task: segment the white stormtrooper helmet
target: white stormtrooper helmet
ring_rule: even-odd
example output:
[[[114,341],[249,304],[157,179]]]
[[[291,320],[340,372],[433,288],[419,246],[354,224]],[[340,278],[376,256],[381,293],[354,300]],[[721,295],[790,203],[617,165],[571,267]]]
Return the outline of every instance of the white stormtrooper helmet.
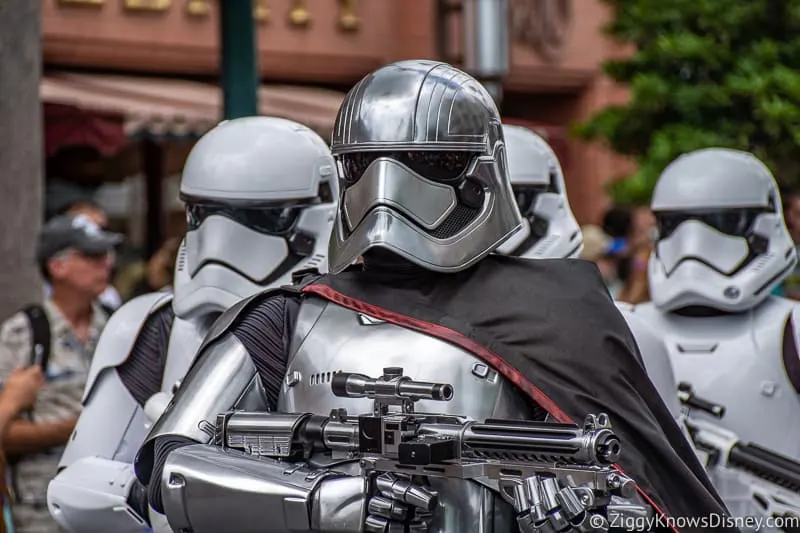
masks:
[[[523,228],[497,249],[498,253],[526,258],[577,258],[583,249],[583,240],[580,228],[571,210],[567,196],[563,173],[555,152],[543,138],[527,128],[503,124],[510,178],[520,211],[526,221]]]
[[[797,261],[795,249],[784,222],[778,189],[771,173],[763,163],[751,154],[730,149],[710,148],[682,155],[668,166],[661,175],[654,191],[651,207],[656,217],[659,236],[649,264],[649,282],[653,302],[660,310],[673,311],[690,308],[710,308],[725,312],[740,312],[753,308],[770,294],[771,290],[790,273]]]
[[[186,205],[188,229],[176,261],[173,308],[179,317],[185,318],[223,311],[239,300],[264,289],[290,283],[292,271],[309,268],[327,269],[326,253],[338,196],[334,162],[326,143],[309,128],[289,120],[271,117],[247,117],[222,122],[199,140],[189,155],[182,174],[180,194]]]

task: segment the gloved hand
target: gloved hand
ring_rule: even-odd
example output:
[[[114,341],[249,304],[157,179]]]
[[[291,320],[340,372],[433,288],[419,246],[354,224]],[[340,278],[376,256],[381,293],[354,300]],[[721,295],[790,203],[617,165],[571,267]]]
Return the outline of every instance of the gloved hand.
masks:
[[[364,526],[365,533],[423,533],[427,531],[434,512],[439,503],[438,494],[414,483],[408,478],[389,473],[375,475],[371,483],[371,495],[367,501],[367,516]]]
[[[514,492],[517,521],[521,533],[564,532],[578,532],[583,533],[608,531],[609,524],[605,517],[595,511],[591,495],[572,485],[563,483],[555,478],[533,475],[523,480],[523,484],[515,486]]]
[[[141,518],[150,525],[148,509],[147,488],[138,479],[134,479],[129,492],[127,500],[128,506]]]

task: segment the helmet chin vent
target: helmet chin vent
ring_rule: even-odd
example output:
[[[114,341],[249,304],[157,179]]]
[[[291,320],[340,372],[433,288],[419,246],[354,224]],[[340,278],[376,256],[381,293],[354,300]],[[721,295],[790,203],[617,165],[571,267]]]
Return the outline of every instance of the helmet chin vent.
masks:
[[[177,271],[182,272],[184,271],[186,262],[186,246],[183,242],[180,247],[177,259]]]
[[[309,259],[305,262],[302,268],[304,269],[309,268],[317,268],[324,261],[325,257],[323,254],[315,254]]]
[[[751,272],[759,272],[769,263],[773,256],[774,255],[770,253],[763,255],[759,256],[752,264],[750,268]]]
[[[544,236],[546,237],[541,241],[541,245],[544,247],[549,247],[555,244],[559,237],[559,236],[551,234],[551,235]]]

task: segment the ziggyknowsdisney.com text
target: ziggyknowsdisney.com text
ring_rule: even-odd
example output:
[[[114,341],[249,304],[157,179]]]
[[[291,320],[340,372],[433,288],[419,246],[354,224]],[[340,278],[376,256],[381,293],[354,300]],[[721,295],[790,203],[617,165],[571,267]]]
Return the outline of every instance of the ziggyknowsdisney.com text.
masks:
[[[609,517],[608,526],[628,531],[650,531],[657,528],[674,528],[678,530],[700,528],[735,528],[759,531],[765,529],[785,529],[800,528],[800,517],[796,516],[744,517],[739,517],[714,514],[705,516],[695,517],[666,517],[659,515],[644,517],[638,517],[615,515]],[[600,516],[591,516],[590,525],[598,528],[605,519]]]

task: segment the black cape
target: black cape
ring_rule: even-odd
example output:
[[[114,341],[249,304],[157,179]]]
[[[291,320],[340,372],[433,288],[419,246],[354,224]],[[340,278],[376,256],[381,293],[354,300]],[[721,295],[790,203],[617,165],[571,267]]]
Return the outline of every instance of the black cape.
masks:
[[[401,326],[411,328],[461,346],[493,366],[560,422],[581,423],[587,414],[607,413],[624,449],[618,467],[635,480],[648,499],[672,521],[671,528],[683,532],[709,530],[700,524],[685,524],[687,517],[716,520],[729,515],[686,439],[644,371],[637,345],[626,323],[613,302],[594,263],[577,260],[529,260],[491,255],[470,269],[454,274],[431,274],[411,279],[390,281],[367,270],[352,270],[304,281],[303,292],[314,294],[337,304]],[[720,531],[739,531],[735,528],[714,527]]]

